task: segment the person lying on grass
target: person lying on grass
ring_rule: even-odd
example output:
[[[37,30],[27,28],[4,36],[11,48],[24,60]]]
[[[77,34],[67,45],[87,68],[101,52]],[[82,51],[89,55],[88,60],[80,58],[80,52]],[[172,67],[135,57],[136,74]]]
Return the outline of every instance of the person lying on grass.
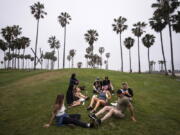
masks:
[[[81,115],[79,114],[67,114],[65,111],[66,109],[64,105],[64,95],[57,95],[57,96],[54,106],[52,113],[52,115],[50,119],[49,123],[45,124],[44,127],[46,128],[50,127],[50,126],[55,118],[56,127],[57,126],[67,125],[71,124],[85,128],[90,128],[94,127],[94,124],[92,123],[88,123],[80,121],[80,119]]]
[[[112,94],[114,92],[113,89],[114,89],[112,84],[107,75],[104,80],[102,82],[102,89],[107,90],[109,90]]]
[[[89,97],[82,94],[81,91],[86,89],[84,88],[86,87],[82,86],[80,87],[76,87],[74,90],[74,100],[75,100],[71,106],[72,107],[77,106],[83,104],[84,104],[85,100],[88,100],[89,98]]]
[[[131,120],[135,122],[136,120],[135,116],[134,115],[134,111],[133,106],[129,100],[129,98],[125,96],[124,95],[122,90],[118,90],[117,92],[118,100],[117,105],[116,107],[112,106],[106,106],[100,110],[100,111],[95,114],[91,113],[89,115],[90,118],[92,119],[99,125],[106,120],[113,116],[118,117],[116,118],[121,118],[125,117],[124,111],[128,108],[131,114]],[[99,119],[98,116],[100,116],[100,115],[105,113],[106,111],[106,113],[103,117]]]
[[[94,83],[93,84],[93,93],[99,93],[102,89],[102,81],[97,77]]]
[[[104,89],[106,90],[101,90],[101,91],[98,95],[97,97],[97,95],[93,95],[89,106],[87,109],[87,110],[91,110],[91,113],[96,112],[97,108],[101,105],[105,106],[111,98],[111,94],[108,90]]]

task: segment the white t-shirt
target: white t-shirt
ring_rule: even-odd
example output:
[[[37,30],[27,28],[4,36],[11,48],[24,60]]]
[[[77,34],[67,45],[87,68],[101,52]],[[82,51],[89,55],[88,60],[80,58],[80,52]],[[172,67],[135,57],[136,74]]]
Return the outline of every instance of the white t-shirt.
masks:
[[[57,116],[61,116],[65,113],[66,107],[65,109],[64,103],[60,110],[59,109],[56,115]]]

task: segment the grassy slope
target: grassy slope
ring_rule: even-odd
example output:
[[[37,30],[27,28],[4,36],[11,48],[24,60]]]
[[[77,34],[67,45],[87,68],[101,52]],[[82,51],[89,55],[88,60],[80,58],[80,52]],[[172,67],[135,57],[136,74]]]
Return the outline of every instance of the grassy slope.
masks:
[[[43,72],[39,71],[33,72],[8,72],[0,71],[0,135],[51,135],[49,134],[57,135],[61,134],[65,135],[74,134],[88,134],[86,135],[94,134],[109,135],[113,134],[132,135],[179,135],[180,133],[179,126],[180,128],[180,83],[174,79],[160,75],[138,74],[130,74],[111,71],[84,69],[79,70],[77,69],[69,70],[64,70],[49,72]],[[66,92],[68,85],[68,80],[71,73],[76,73],[81,85],[85,85],[87,89],[86,93],[90,96],[92,94],[91,89],[91,85],[96,76],[103,77],[107,74],[112,81],[115,89],[119,88],[121,82],[126,80],[134,90],[135,95],[134,102],[136,115],[138,122],[134,123],[130,121],[129,116],[130,115],[128,111],[126,113],[127,117],[121,120],[113,118],[107,121],[98,129],[84,129],[79,127],[71,130],[69,127],[57,127],[53,126],[48,129],[42,128],[42,125],[48,121],[51,112],[51,108],[57,94]],[[74,108],[67,111],[70,113],[78,113],[82,114],[82,120],[87,121],[89,120],[86,109],[88,103],[85,104],[87,105]],[[112,101],[116,99],[114,95]]]

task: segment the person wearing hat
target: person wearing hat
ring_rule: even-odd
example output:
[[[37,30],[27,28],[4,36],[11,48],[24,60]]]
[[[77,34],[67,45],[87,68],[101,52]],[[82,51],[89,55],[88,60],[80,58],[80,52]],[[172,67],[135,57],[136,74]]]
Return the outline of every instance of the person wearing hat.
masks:
[[[98,76],[93,84],[93,93],[99,93],[102,89],[102,82],[99,78]]]
[[[90,113],[89,116],[92,119],[99,125],[106,120],[113,116],[118,117],[116,118],[121,118],[125,117],[125,114],[124,113],[126,110],[128,108],[131,114],[131,120],[135,122],[136,120],[135,116],[134,115],[134,111],[133,106],[129,100],[129,98],[124,95],[122,90],[118,90],[117,93],[118,98],[117,105],[116,107],[112,106],[106,106],[100,110],[100,111],[95,114]],[[102,118],[98,118],[98,117],[103,114],[106,113]]]

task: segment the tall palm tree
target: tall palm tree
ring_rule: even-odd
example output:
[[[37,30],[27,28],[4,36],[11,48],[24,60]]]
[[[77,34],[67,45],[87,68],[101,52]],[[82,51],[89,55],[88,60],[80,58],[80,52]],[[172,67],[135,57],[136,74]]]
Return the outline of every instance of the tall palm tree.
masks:
[[[147,24],[144,22],[138,22],[132,26],[134,26],[134,28],[132,28],[132,33],[137,37],[138,41],[138,69],[139,71],[137,72],[141,73],[141,65],[140,56],[140,52],[139,39],[145,31],[144,32],[144,28],[145,28]]]
[[[129,49],[129,55],[130,69],[130,74],[132,72],[131,61],[131,47],[133,47],[134,43],[134,39],[130,37],[126,38],[125,37],[124,44],[127,49]]]
[[[60,46],[60,44],[59,40],[57,40],[55,36],[51,36],[50,38],[49,36],[48,42],[50,46],[51,50],[52,48],[55,53],[55,49],[59,50],[57,48],[61,47]],[[58,70],[59,68],[59,51],[58,52]],[[54,66],[54,63],[50,63],[53,64]],[[53,60],[52,62],[54,62]]]
[[[114,30],[118,35],[119,33],[120,39],[120,47],[121,61],[121,70],[123,73],[123,51],[122,47],[121,38],[122,32],[126,30],[128,27],[125,23],[126,23],[127,19],[121,16],[119,18],[115,19],[114,20],[114,24],[112,24],[113,28],[113,32]]]
[[[107,59],[107,69],[109,69],[109,61],[110,53],[106,53],[105,55]]]
[[[36,35],[35,50],[35,55],[34,59],[35,57],[34,62],[34,70],[36,70],[36,66],[37,62],[36,64],[37,54],[37,49],[38,41],[39,27],[39,23],[40,19],[43,19],[46,14],[47,16],[47,14],[44,10],[44,4],[43,4],[39,2],[35,3],[31,6],[30,7],[32,16],[33,14],[34,16],[37,21],[37,28]]]
[[[4,53],[4,57],[5,57],[6,53],[5,52],[7,49],[7,44],[4,40],[0,39],[0,51],[1,49]],[[6,69],[6,63],[4,58],[4,68]]]
[[[152,6],[152,8],[156,8],[155,12],[154,10],[154,15],[156,15],[160,16],[167,22],[169,30],[170,43],[171,57],[172,74],[172,76],[175,76],[174,67],[174,60],[173,47],[172,32],[172,15],[180,5],[180,2],[177,0],[160,0],[162,1],[157,0],[157,3],[153,3]]]
[[[64,29],[64,43],[63,58],[63,68],[65,68],[65,57],[66,43],[66,25],[69,24],[70,20],[72,20],[71,16],[66,12],[62,12],[58,17],[58,21],[60,24]]]
[[[152,29],[154,29],[154,31],[158,32],[160,34],[161,48],[162,52],[163,60],[166,61],[164,50],[163,40],[162,31],[164,29],[165,29],[167,23],[165,22],[161,16],[153,16],[150,20],[149,22]],[[165,68],[165,75],[168,75],[166,63],[164,64]]]
[[[71,56],[72,60],[72,68],[74,68],[74,57],[76,53],[76,50],[72,49],[69,51],[69,55]]]
[[[150,47],[154,44],[155,40],[155,36],[154,35],[146,34],[142,39],[143,45],[148,48],[148,61],[149,69],[149,73],[151,73],[150,70]]]
[[[95,41],[99,40],[98,39],[99,34],[98,34],[96,30],[91,29],[87,31],[88,32],[84,34],[86,42],[88,43],[90,48],[91,48],[91,54],[93,55],[94,46],[93,46]]]
[[[91,47],[87,47],[86,50],[85,59],[86,57],[87,63],[87,69],[88,67],[88,59],[91,57],[89,57],[92,50],[91,51]]]
[[[100,47],[99,50],[100,55],[101,53],[101,60],[104,60],[102,59],[102,55],[105,51],[105,48],[104,47]],[[102,69],[102,65],[101,63],[101,67]]]

